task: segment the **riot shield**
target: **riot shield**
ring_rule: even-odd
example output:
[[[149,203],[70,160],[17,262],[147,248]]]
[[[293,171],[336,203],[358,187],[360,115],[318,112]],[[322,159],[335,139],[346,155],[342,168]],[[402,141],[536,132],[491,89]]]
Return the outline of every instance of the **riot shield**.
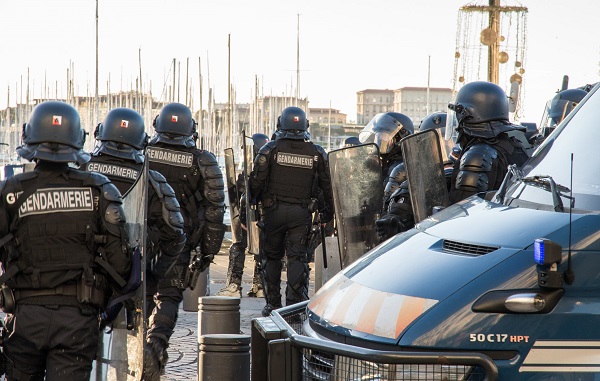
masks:
[[[251,205],[251,197],[248,197],[250,190],[248,182],[249,180],[249,176],[252,170],[254,158],[254,152],[253,147],[254,143],[252,139],[246,136],[244,146],[244,171],[246,184],[247,200],[246,205],[247,231],[247,236],[248,242],[247,249],[249,254],[255,255],[259,255],[259,240],[260,232],[258,227],[255,206]]]
[[[101,333],[97,356],[91,376],[91,380],[104,381],[104,380],[127,381],[141,380],[143,368],[143,360],[145,336],[145,265],[146,221],[148,174],[148,164],[147,160],[136,182],[123,197],[123,207],[126,217],[126,229],[131,247],[135,249],[133,256],[140,259],[136,264],[141,272],[141,284],[132,297],[133,308],[121,308],[116,318]]]
[[[410,135],[401,140],[400,144],[402,149],[407,175],[410,195],[414,216],[415,223],[419,222],[431,215],[433,207],[438,206],[446,207],[450,204],[446,179],[444,173],[443,163],[446,158],[442,156],[440,140],[442,139],[437,130],[433,129]]]
[[[380,160],[378,148],[376,144],[366,144],[330,151],[329,160],[339,244],[341,268],[344,268],[378,244],[378,238],[374,228],[375,222],[381,215],[383,192],[382,167]]]
[[[232,234],[232,242],[235,243],[242,241],[242,234],[240,222],[240,195],[236,186],[237,178],[235,167],[234,152],[232,148],[228,148],[224,150],[225,169],[230,210],[229,214],[230,216],[230,223]]]

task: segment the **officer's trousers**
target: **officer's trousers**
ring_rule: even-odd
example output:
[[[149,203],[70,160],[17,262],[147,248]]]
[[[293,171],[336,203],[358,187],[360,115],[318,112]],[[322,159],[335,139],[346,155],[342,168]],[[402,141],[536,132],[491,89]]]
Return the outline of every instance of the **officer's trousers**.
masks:
[[[7,379],[15,381],[40,381],[45,379],[46,381],[89,380],[93,360],[96,354],[99,340],[99,326],[97,310],[89,306],[52,306],[17,304],[15,313],[8,316],[6,320],[9,337],[5,339],[3,346],[8,359]]]
[[[149,314],[148,323],[148,337],[156,337],[162,340],[167,344],[174,330],[177,321],[179,306],[183,299],[183,293],[184,289],[182,284],[185,273],[190,261],[191,251],[189,248],[185,248],[180,254],[175,264],[163,279],[157,279],[150,276],[147,279],[147,289],[146,293],[147,305],[147,311],[153,311]]]
[[[261,259],[265,290],[268,304],[275,308],[281,307],[281,299],[280,288],[282,265],[282,258],[287,254],[287,269],[286,306],[308,299],[308,292],[309,270],[307,260],[309,231],[311,226],[311,214],[306,205],[290,203],[278,201],[274,206],[263,210],[261,236]]]

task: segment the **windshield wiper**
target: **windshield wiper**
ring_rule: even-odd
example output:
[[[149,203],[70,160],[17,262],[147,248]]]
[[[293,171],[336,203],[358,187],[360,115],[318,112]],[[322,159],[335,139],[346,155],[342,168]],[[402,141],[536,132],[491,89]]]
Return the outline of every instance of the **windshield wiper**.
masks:
[[[521,179],[525,183],[531,183],[544,189],[548,190],[552,193],[554,210],[557,212],[564,212],[564,208],[561,196],[571,200],[572,205],[572,198],[564,194],[570,192],[570,189],[560,184],[556,184],[552,177],[547,175],[535,175],[537,176],[528,177]]]
[[[508,165],[508,170],[497,192],[495,197],[497,202],[503,204],[509,185],[514,183],[522,178],[522,173],[516,164]]]

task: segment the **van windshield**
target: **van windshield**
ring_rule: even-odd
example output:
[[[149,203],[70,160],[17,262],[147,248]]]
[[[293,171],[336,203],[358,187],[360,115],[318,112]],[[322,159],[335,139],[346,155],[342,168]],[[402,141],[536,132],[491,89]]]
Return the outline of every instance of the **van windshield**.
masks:
[[[523,176],[530,178],[536,176],[550,177],[557,184],[572,191],[574,202],[574,208],[583,211],[600,211],[600,93],[597,85],[575,110],[569,114],[563,123],[555,129],[535,152],[532,157],[523,167]],[[507,200],[510,205],[526,206],[528,204],[543,209],[553,209],[556,204],[552,193],[545,187],[538,186],[534,183],[521,181],[511,187],[507,193]],[[566,196],[563,200],[566,210],[571,202]]]

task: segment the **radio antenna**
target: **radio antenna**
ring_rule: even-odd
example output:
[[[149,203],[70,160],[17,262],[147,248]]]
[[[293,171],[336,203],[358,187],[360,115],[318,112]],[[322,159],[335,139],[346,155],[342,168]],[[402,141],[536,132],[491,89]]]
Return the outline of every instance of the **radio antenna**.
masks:
[[[575,276],[572,267],[571,254],[572,232],[572,210],[574,206],[573,191],[573,153],[571,153],[570,183],[570,197],[569,220],[569,228],[568,251],[568,266],[566,271],[564,275],[565,283],[571,285],[574,281]]]

